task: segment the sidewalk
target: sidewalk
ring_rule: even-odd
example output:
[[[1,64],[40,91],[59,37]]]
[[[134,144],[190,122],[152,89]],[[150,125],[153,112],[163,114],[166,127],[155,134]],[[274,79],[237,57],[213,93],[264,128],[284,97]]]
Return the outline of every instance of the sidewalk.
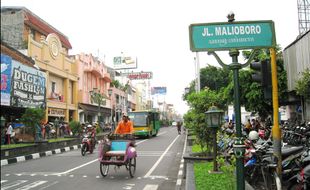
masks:
[[[81,144],[77,145],[76,145],[69,147],[67,147],[51,150],[38,153],[31,154],[23,156],[16,157],[12,158],[6,159],[1,160],[1,166],[2,166],[15,163],[22,162],[27,160],[36,159],[43,157],[48,156],[55,154],[59,154],[65,152],[71,151],[72,150],[76,150],[80,148],[81,148]]]

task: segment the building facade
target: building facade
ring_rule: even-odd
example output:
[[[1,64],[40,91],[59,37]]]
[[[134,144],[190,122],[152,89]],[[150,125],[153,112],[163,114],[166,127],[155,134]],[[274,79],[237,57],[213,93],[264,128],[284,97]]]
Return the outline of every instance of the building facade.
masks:
[[[106,123],[110,122],[111,114],[111,104],[108,92],[108,90],[110,87],[111,79],[104,62],[95,57],[90,54],[82,53],[76,56],[78,67],[78,74],[79,78],[78,85],[78,92],[79,112],[80,122],[85,123],[91,123],[98,122]]]
[[[287,72],[287,82],[289,94],[289,101],[294,102],[287,107],[288,111],[288,117],[293,119],[296,118],[305,120],[310,122],[310,98],[306,99],[305,97],[300,97],[296,96],[296,81],[301,77],[303,72],[307,69],[310,69],[310,30],[301,35],[297,39],[284,49],[283,54],[285,68]]]
[[[46,112],[45,121],[53,121],[56,119],[68,122],[72,120],[78,121],[77,80],[78,82],[77,69],[77,65],[74,57],[68,55],[68,50],[72,48],[70,43],[67,37],[33,13],[24,7],[1,7],[1,36],[3,41],[31,58],[35,61],[35,67],[39,69],[46,74]]]

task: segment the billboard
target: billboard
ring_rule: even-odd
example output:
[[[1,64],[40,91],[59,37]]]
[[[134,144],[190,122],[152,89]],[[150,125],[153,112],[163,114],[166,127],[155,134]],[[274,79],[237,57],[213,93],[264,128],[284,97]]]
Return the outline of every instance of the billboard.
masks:
[[[113,60],[114,69],[118,70],[119,69],[133,69],[137,68],[137,58],[135,58],[128,56],[117,56],[119,57],[114,57]]]
[[[11,106],[18,107],[41,108],[45,108],[46,104],[46,75],[45,73],[31,67],[22,64],[14,60],[10,57],[6,55],[1,54],[1,105]]]
[[[133,73],[128,73],[127,76],[128,79],[133,80],[141,80],[148,79],[152,79],[152,72],[131,72]]]
[[[45,73],[30,67],[22,64],[14,60],[12,62],[11,91],[11,106],[20,107],[45,108],[46,94],[46,75]]]
[[[167,91],[167,88],[165,87],[152,87],[151,90],[151,95],[159,94],[162,95],[166,95]]]

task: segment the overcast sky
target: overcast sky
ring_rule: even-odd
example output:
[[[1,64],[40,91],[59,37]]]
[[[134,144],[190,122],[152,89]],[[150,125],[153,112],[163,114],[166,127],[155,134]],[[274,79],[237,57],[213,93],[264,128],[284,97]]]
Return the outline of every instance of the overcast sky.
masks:
[[[195,77],[194,61],[195,53],[190,51],[189,40],[189,25],[195,23],[227,22],[226,15],[231,11],[235,12],[235,21],[274,20],[277,42],[283,49],[296,39],[298,35],[298,23],[297,0],[218,0],[214,1],[200,0],[97,0],[78,0],[71,1],[55,0],[1,0],[1,6],[24,6],[47,22],[68,37],[73,48],[69,54],[76,54],[81,52],[90,53],[105,60],[107,65],[112,66],[113,56],[119,56],[121,52],[128,56],[136,56],[138,60],[138,71],[149,71],[153,72],[152,86],[167,86],[166,102],[174,104],[176,110],[183,115],[187,110],[186,103],[181,100],[184,90]],[[219,66],[213,58],[205,53],[200,53],[200,66],[205,67],[206,63]],[[227,64],[232,60],[227,56],[229,52],[220,52],[222,57]]]

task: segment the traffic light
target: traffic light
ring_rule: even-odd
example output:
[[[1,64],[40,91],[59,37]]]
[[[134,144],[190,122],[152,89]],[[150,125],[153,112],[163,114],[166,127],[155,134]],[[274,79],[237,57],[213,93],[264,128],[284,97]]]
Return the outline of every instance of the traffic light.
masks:
[[[271,80],[272,82],[271,75],[271,65],[270,60],[261,60],[263,61],[253,62],[250,64],[250,68],[255,71],[252,75],[252,81],[260,83],[263,89],[265,99],[270,100],[271,100],[272,85]]]

